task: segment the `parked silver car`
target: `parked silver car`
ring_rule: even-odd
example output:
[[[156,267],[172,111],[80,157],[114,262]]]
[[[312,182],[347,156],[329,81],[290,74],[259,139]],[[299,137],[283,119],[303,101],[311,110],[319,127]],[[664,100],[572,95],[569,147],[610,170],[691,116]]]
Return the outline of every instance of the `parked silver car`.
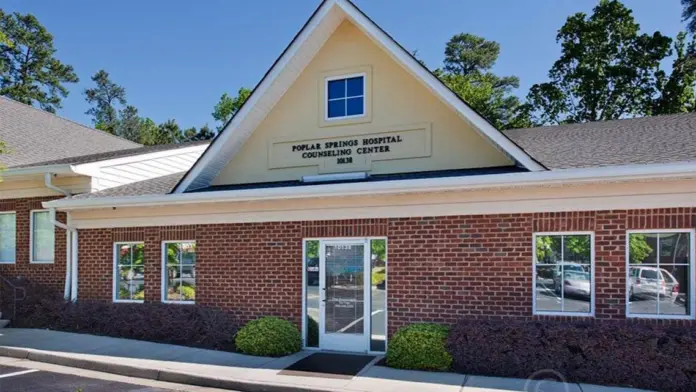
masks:
[[[563,291],[565,295],[568,295],[584,297],[590,297],[591,293],[591,278],[590,273],[583,270],[576,270],[566,270],[563,274],[563,283],[561,286],[560,274],[558,279],[554,281],[554,290],[558,296],[561,294],[561,287],[563,287]]]
[[[679,285],[678,281],[671,273],[664,269],[660,268],[659,271],[656,267],[640,266],[630,267],[629,274],[630,285],[629,294],[630,298],[650,296],[655,297],[659,296],[668,297],[676,297],[679,292]]]

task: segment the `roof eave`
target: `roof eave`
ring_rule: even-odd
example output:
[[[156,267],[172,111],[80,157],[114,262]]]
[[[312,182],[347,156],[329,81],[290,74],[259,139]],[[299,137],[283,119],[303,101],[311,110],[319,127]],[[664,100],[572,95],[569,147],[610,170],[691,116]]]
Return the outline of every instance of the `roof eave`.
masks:
[[[490,189],[591,183],[651,180],[675,178],[696,178],[696,162],[619,166],[518,173],[512,173],[462,177],[453,177],[413,180],[399,180],[380,182],[355,183],[293,187],[187,193],[88,199],[61,199],[42,203],[44,207],[65,210],[128,207],[145,207],[167,205],[216,202],[228,202],[331,197],[359,196],[410,193],[423,193],[480,189]]]
[[[11,168],[0,171],[0,178],[11,177],[21,177],[35,175],[42,175],[48,172],[48,173],[68,175],[79,175],[83,174],[78,171],[75,166],[68,164],[59,164],[57,165],[53,165],[35,166],[19,168]]]

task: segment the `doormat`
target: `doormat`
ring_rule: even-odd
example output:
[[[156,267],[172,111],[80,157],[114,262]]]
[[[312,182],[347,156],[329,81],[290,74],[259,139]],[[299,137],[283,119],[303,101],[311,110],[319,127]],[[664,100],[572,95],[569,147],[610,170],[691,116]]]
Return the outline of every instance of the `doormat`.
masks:
[[[305,376],[314,377],[324,377],[349,379],[356,375],[369,363],[375,358],[375,356],[331,353],[314,353],[294,363],[283,370],[278,374],[285,375]]]

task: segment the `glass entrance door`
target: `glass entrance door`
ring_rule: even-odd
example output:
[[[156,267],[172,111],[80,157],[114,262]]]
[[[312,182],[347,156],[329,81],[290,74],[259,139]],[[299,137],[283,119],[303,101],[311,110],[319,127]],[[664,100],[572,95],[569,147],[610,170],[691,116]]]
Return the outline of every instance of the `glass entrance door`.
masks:
[[[367,240],[353,240],[337,241],[322,241],[320,252],[320,291],[320,348],[327,350],[348,351],[367,351],[369,347],[369,336],[365,320],[370,318],[369,303],[370,294],[369,290],[370,286],[366,277],[366,271],[370,270],[370,252]]]

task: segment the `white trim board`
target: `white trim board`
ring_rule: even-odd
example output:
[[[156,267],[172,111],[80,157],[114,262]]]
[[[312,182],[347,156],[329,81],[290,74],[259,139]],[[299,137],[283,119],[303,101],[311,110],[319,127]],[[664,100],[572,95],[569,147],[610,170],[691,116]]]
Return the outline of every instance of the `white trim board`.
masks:
[[[312,209],[250,210],[242,211],[197,213],[192,209],[193,213],[185,214],[139,215],[95,218],[81,219],[79,215],[74,213],[73,225],[79,229],[127,227],[166,226],[174,225],[279,222],[383,218],[401,218],[431,216],[445,216],[555,212],[610,210],[692,207],[696,206],[696,192],[676,194],[618,195],[594,197],[544,198],[529,200],[470,201],[393,205],[367,206],[318,207]]]
[[[348,0],[324,0],[303,28],[260,82],[240,110],[226,125],[208,149],[179,183],[173,193],[180,193],[209,186],[223,167],[228,164],[254,130],[258,126],[314,57],[342,21],[349,20],[415,78],[421,82],[437,97],[466,121],[487,140],[522,166],[531,171],[542,171],[546,169],[463,101],[392,38]]]
[[[62,199],[44,202],[43,207],[63,210],[143,206],[155,206],[229,201],[234,202],[243,201],[305,199],[323,197],[390,195],[405,193],[425,193],[482,189],[495,189],[561,185],[672,179],[696,179],[696,162],[684,163],[616,166],[609,168],[589,168],[548,171],[453,177],[333,184],[322,184],[305,186],[251,189],[228,191],[218,191],[115,197]]]

